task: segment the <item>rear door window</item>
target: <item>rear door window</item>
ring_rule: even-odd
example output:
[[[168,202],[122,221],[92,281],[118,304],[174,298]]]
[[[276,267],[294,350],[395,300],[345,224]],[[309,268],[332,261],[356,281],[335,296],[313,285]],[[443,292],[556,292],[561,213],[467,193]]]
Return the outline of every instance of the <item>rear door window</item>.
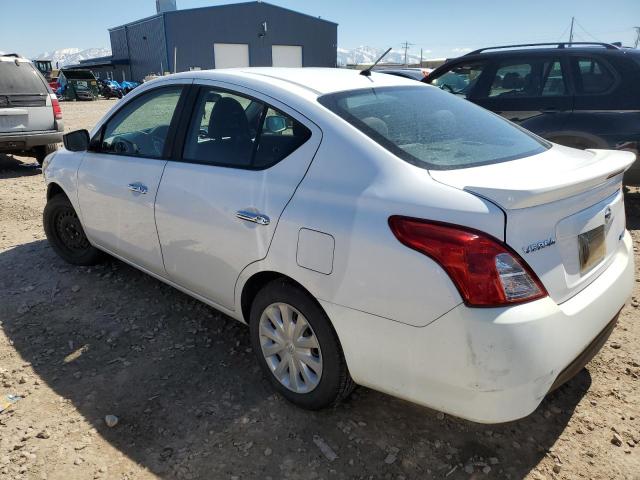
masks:
[[[285,158],[309,139],[312,132],[298,121],[260,101],[232,92],[203,87],[200,91],[194,110],[194,115],[186,136],[182,160],[189,162],[248,169],[264,169],[276,164]]]
[[[507,97],[511,98],[520,97],[562,96],[567,94],[565,79],[560,60],[554,59],[533,58],[527,61],[521,61],[503,62],[498,66],[489,90],[488,97]]]
[[[608,67],[600,61],[594,58],[589,58],[579,57],[573,59],[577,79],[576,86],[577,92],[583,94],[594,94],[603,93],[612,88],[615,82],[615,77]]]
[[[0,95],[31,94],[47,94],[48,90],[40,74],[32,64],[27,62],[0,61]]]

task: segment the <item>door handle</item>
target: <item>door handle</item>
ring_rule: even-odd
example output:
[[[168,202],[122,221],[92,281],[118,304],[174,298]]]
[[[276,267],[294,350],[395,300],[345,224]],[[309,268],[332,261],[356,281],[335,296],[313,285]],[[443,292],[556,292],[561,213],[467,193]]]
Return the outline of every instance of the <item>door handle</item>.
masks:
[[[253,212],[241,210],[236,213],[236,217],[243,220],[259,224],[260,225],[269,225],[270,221],[269,217],[265,215]]]
[[[146,194],[148,191],[148,187],[140,182],[135,182],[137,183],[132,183],[128,185],[128,189],[132,191],[133,192],[141,194]]]

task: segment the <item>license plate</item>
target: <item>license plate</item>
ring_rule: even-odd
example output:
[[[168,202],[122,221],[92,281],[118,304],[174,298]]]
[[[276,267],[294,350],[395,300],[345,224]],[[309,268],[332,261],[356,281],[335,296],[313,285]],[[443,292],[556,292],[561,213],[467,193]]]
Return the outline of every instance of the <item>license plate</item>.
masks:
[[[0,131],[8,132],[20,128],[24,128],[27,117],[26,115],[9,115],[5,116],[0,116]]]
[[[580,267],[581,274],[588,271],[603,260],[605,255],[605,228],[603,224],[601,226],[579,235],[578,240]]]

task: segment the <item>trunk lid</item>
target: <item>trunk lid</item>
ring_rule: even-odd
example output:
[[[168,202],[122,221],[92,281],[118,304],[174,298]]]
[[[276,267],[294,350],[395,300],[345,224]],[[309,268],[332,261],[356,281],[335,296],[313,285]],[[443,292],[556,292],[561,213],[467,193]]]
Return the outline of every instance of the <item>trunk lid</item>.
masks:
[[[566,301],[585,287],[606,269],[624,234],[626,224],[622,188],[622,176],[636,158],[634,153],[605,150],[579,150],[555,145],[550,149],[538,155],[517,160],[490,165],[456,170],[433,170],[429,172],[436,181],[473,193],[491,201],[503,209],[506,217],[504,241],[526,261],[539,277],[552,298],[559,303]]]

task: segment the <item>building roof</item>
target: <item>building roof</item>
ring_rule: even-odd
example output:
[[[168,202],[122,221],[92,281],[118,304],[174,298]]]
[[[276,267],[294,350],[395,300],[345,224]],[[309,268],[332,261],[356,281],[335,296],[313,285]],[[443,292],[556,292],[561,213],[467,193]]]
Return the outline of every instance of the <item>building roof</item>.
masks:
[[[82,60],[77,64],[66,65],[64,68],[67,69],[87,69],[93,67],[109,66],[120,65],[129,65],[129,59],[115,59],[111,56],[105,56],[103,57],[98,57]]]
[[[254,4],[255,5],[262,5],[293,13],[331,24],[337,25],[337,23],[290,9],[265,2],[259,1],[250,1],[248,2],[244,2],[209,6],[175,10],[158,13],[141,19],[135,20],[119,26],[114,27],[107,29],[110,31],[116,30],[143,22],[166,15],[178,15],[184,12],[212,10],[227,8],[237,6]]]

